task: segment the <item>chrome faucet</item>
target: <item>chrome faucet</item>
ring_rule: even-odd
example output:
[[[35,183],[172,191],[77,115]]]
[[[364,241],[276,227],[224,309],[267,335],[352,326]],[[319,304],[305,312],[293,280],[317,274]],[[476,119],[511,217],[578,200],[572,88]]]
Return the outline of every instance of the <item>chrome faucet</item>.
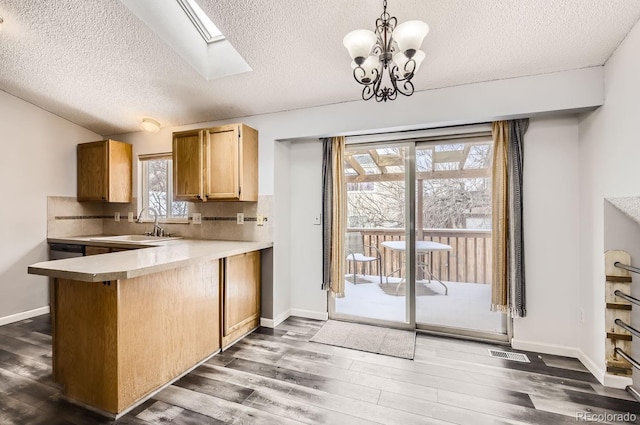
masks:
[[[152,231],[147,233],[147,235],[152,236],[165,236],[164,229],[158,225],[158,214],[156,210],[150,207],[144,207],[140,212],[136,221],[136,223],[142,223],[142,215],[145,210],[147,210],[152,213],[153,213],[154,217],[154,226]]]

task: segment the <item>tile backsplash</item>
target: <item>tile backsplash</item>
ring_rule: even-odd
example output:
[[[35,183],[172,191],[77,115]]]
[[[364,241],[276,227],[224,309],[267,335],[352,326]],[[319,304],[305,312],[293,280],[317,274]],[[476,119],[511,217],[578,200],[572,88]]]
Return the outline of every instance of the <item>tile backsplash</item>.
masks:
[[[77,236],[99,234],[103,234],[103,223],[106,218],[103,204],[87,202],[78,202],[75,197],[65,197],[49,196],[47,200],[47,237],[51,238],[58,237]]]
[[[187,238],[200,239],[271,241],[273,237],[273,195],[259,196],[258,202],[224,202],[188,203],[189,223],[160,223],[166,232]],[[136,218],[138,213],[137,202],[122,204],[107,204],[88,202],[79,202],[73,197],[59,197],[49,196],[48,201],[48,219],[47,234],[49,238],[67,236],[141,234],[152,230],[153,223],[128,223],[127,215],[131,210]],[[202,217],[202,224],[193,224],[191,217],[193,213],[200,213]],[[245,218],[244,224],[236,224],[236,213],[243,213]],[[257,214],[262,214],[265,222],[259,227],[256,220]],[[116,222],[114,218],[116,212],[120,212],[120,221]]]

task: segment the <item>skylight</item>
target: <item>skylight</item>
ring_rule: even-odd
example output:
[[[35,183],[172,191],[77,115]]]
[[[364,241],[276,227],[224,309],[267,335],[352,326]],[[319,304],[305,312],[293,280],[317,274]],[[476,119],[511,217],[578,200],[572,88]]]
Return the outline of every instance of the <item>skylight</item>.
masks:
[[[176,0],[204,40],[208,44],[221,40],[225,38],[221,31],[219,30],[207,15],[201,8],[195,0]]]
[[[220,31],[195,0],[120,0],[127,8],[143,22],[160,38],[178,53],[181,57],[207,80],[211,80],[253,70]]]

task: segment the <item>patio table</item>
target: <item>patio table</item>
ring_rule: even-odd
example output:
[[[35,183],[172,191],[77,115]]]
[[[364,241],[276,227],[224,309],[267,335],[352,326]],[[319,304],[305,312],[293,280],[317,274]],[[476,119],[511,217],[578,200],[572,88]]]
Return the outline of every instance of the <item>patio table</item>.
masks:
[[[417,254],[431,254],[436,251],[452,251],[452,246],[432,241],[416,241],[416,245],[415,250]],[[445,295],[448,295],[448,288],[433,272],[431,266],[431,258],[429,258],[429,262],[427,263],[418,260],[416,266],[423,270],[429,277],[429,283],[433,278],[445,288]],[[406,249],[406,243],[403,239],[398,241],[385,241],[381,243],[381,245],[394,251],[404,252]],[[406,278],[402,277],[402,267],[385,276],[388,284],[388,280],[389,276],[399,272],[401,280],[396,289],[396,294],[402,283],[406,283]]]

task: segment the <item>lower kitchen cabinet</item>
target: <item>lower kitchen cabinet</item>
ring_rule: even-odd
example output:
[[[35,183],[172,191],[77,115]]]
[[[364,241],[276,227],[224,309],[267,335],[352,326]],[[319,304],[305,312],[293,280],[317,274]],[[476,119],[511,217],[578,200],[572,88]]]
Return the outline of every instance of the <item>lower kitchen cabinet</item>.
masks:
[[[112,252],[110,247],[92,246],[88,245],[86,246],[85,247],[85,256],[96,255],[104,254]]]
[[[222,320],[222,345],[223,349],[254,329],[259,325],[260,311],[261,277],[260,250],[228,257],[223,260],[222,287],[222,306],[221,310]]]
[[[53,320],[53,381],[63,385],[65,397],[110,414],[120,413],[218,351],[220,347],[220,317],[219,260],[198,262],[185,266],[130,278],[99,282],[89,282],[55,278],[56,293]]]

